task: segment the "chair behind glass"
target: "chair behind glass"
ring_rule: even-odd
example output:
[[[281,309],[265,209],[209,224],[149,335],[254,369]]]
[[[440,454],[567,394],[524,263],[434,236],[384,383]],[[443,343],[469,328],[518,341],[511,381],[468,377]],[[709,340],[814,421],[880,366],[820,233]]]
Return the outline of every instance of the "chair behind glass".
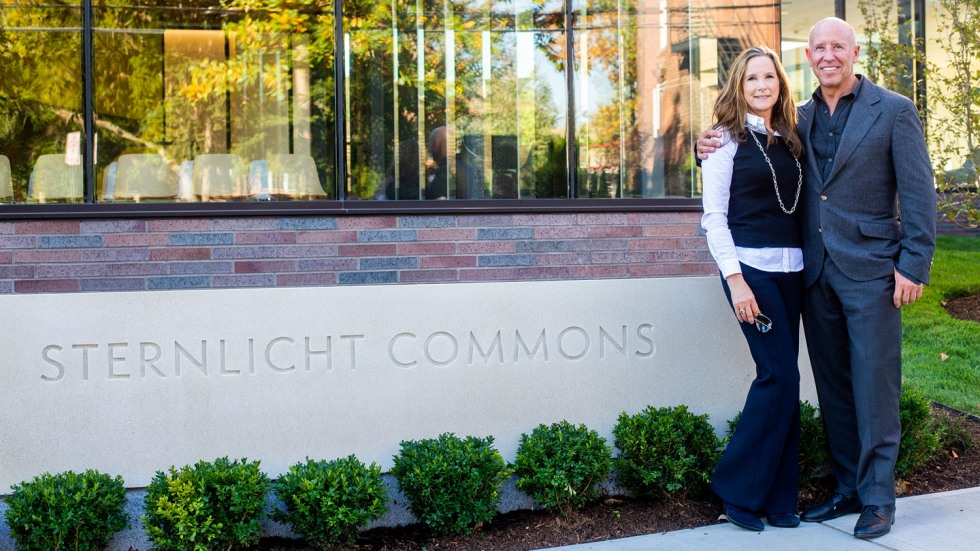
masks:
[[[13,193],[10,164],[9,160],[5,155],[0,155],[0,201],[5,202],[13,202]]]
[[[76,202],[81,200],[83,196],[82,192],[83,186],[82,169],[81,165],[73,165],[65,164],[65,154],[47,154],[39,156],[34,167],[29,188],[29,196],[31,200],[43,203],[50,201]]]
[[[269,156],[268,171],[272,193],[289,198],[327,198],[328,195],[321,186],[314,160],[310,155],[298,154],[274,154]]]
[[[177,178],[167,159],[160,154],[125,154],[119,157],[116,171],[114,199],[119,201],[164,200],[173,200],[177,195]]]
[[[224,200],[240,200],[246,197],[247,191],[246,165],[242,157],[234,154],[204,154],[196,156],[193,163],[193,184],[194,192],[201,201]]]

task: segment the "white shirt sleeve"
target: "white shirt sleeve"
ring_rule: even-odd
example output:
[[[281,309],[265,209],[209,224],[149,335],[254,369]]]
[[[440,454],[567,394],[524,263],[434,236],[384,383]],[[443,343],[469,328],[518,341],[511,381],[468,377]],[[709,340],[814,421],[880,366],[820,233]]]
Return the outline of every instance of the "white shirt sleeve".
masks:
[[[723,145],[702,162],[702,188],[703,214],[701,225],[705,229],[709,250],[724,278],[741,271],[735,245],[728,224],[728,212],[734,155],[739,145],[725,133],[721,139]]]

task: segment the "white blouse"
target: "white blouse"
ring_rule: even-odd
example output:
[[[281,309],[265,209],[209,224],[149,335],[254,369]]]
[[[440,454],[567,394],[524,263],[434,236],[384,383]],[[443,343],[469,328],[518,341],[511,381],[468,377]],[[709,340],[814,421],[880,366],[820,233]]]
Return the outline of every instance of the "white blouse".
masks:
[[[728,210],[734,157],[739,144],[724,131],[721,140],[723,145],[702,162],[702,197],[704,213],[700,224],[705,230],[710,251],[724,277],[737,273],[741,273],[740,262],[757,269],[769,272],[796,272],[803,269],[803,257],[801,248],[752,248],[735,246],[728,224]],[[761,133],[767,133],[763,118],[749,113],[746,122],[746,128]]]

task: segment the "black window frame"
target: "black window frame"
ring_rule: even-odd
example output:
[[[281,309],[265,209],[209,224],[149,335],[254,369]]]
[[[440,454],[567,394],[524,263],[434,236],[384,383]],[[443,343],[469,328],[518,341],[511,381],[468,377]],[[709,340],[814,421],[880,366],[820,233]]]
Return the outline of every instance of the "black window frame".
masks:
[[[566,82],[568,96],[567,111],[566,181],[568,197],[555,198],[428,201],[385,201],[349,200],[345,197],[348,168],[344,149],[346,138],[337,140],[335,167],[338,199],[328,200],[213,202],[102,203],[95,202],[95,171],[92,149],[95,137],[94,90],[94,43],[93,0],[82,0],[79,6],[82,12],[82,38],[83,134],[84,203],[0,204],[0,220],[104,218],[214,217],[233,216],[243,217],[329,215],[396,215],[403,214],[436,215],[489,213],[608,212],[702,211],[701,199],[697,197],[615,198],[582,199],[578,197],[578,172],[575,168],[576,149],[574,139],[575,92],[574,71],[567,71]],[[335,131],[342,137],[345,126],[343,69],[345,52],[339,47],[335,54]],[[343,0],[334,0],[334,44],[343,44]],[[572,1],[564,0],[566,25],[570,25],[574,17]],[[566,50],[567,63],[574,61],[574,40]]]

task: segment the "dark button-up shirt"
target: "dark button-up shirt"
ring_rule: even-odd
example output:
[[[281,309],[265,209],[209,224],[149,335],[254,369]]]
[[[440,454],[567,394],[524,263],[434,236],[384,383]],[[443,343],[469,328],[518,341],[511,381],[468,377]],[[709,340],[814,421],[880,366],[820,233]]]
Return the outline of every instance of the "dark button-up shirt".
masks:
[[[818,87],[812,96],[816,105],[814,122],[811,128],[810,142],[817,161],[817,167],[824,181],[827,180],[833,168],[841,138],[853,104],[863,84],[863,78],[858,74],[858,83],[853,90],[839,99],[832,115],[828,106],[824,99],[820,88]]]

